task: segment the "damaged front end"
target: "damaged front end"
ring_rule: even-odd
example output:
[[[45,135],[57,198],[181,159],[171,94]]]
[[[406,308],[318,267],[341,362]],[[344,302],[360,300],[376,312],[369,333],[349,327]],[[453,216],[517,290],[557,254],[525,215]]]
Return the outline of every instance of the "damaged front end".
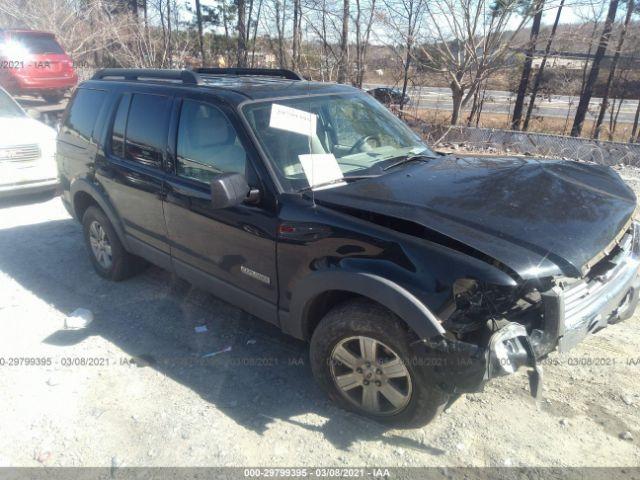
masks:
[[[455,398],[461,394],[480,391],[488,380],[501,376],[513,374],[521,367],[528,368],[531,393],[539,401],[542,391],[542,368],[540,363],[553,349],[563,353],[571,349],[589,334],[629,317],[633,314],[640,298],[640,231],[634,223],[610,250],[602,254],[581,278],[552,278],[524,281],[515,287],[491,286],[474,279],[460,279],[453,285],[451,301],[439,315],[446,333],[436,338],[422,340],[416,347],[421,358],[426,358],[439,386]]]

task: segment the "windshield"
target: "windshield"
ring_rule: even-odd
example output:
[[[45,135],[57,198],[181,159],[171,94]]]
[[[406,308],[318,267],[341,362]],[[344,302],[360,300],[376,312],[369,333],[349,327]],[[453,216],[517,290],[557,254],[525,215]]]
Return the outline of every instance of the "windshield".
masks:
[[[273,100],[248,104],[243,108],[243,112],[262,147],[275,169],[285,190],[290,192],[297,191],[340,177],[381,174],[383,165],[389,161],[417,154],[432,155],[418,135],[369,95],[353,93]],[[312,181],[306,164],[310,158],[317,177],[326,181]]]
[[[0,89],[0,118],[13,117],[22,117],[26,115],[25,113],[13,99],[4,90]]]

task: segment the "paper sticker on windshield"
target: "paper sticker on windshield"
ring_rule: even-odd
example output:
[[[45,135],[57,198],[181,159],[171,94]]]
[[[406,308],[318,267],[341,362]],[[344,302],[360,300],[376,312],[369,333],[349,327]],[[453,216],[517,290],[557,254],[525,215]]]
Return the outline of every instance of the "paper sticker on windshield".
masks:
[[[335,186],[344,185],[341,181],[344,177],[339,165],[333,154],[307,154],[299,155],[299,159],[310,186],[313,188],[320,186]]]
[[[308,136],[313,136],[316,132],[317,115],[305,111],[276,104],[272,104],[269,127],[292,132]]]

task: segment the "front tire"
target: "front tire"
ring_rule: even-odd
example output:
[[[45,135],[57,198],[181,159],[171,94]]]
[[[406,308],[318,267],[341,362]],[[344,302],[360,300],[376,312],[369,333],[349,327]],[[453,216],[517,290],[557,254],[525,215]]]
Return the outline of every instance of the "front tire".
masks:
[[[93,267],[100,276],[113,281],[120,281],[131,277],[139,272],[146,264],[143,260],[129,253],[125,250],[110,221],[103,211],[92,205],[84,212],[82,223],[85,242]]]
[[[448,395],[438,388],[433,381],[428,368],[419,361],[411,346],[417,339],[416,335],[409,331],[399,318],[381,306],[363,299],[343,303],[333,308],[320,323],[312,336],[310,353],[312,370],[316,379],[332,400],[342,407],[390,426],[413,428],[424,426],[440,413],[448,401]]]

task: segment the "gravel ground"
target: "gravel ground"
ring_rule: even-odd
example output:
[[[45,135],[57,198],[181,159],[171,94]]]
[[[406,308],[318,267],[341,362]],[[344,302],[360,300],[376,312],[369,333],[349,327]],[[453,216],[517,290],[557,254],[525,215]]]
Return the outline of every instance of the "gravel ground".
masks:
[[[154,267],[128,282],[110,283],[94,274],[82,242],[80,227],[67,214],[58,199],[31,199],[0,204],[0,363],[0,466],[394,466],[636,466],[640,464],[640,316],[591,336],[567,356],[552,355],[545,365],[545,398],[539,411],[529,396],[525,372],[490,383],[483,394],[466,395],[424,429],[391,431],[332,406],[313,382],[307,359],[307,346],[280,333],[274,328]],[[79,307],[90,309],[96,318],[86,330],[64,330],[65,317]],[[640,193],[640,171],[621,167],[620,174]],[[51,364],[9,366],[13,357],[30,359]],[[222,352],[205,360],[202,356],[214,352]],[[206,326],[207,332],[195,332],[198,326]]]

